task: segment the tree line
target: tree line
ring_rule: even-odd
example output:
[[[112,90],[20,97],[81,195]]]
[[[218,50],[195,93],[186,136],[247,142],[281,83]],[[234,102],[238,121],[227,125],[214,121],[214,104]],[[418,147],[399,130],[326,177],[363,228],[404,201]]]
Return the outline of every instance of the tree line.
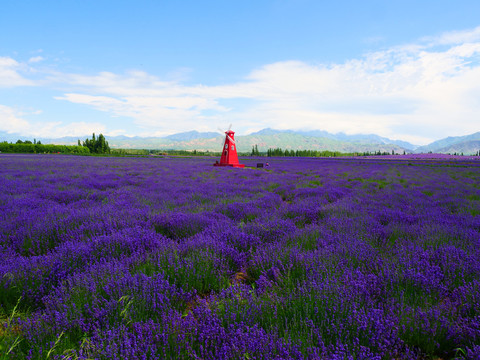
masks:
[[[283,157],[336,157],[349,156],[347,157],[356,156],[376,156],[397,155],[401,155],[401,154],[392,150],[391,152],[376,150],[378,151],[350,152],[344,152],[324,150],[321,151],[317,150],[292,150],[277,148],[273,148],[268,149],[266,153],[264,152],[259,152],[257,145],[253,146],[250,155],[251,156]],[[454,154],[448,153],[448,155],[459,155],[464,156],[464,152],[460,153],[455,152]],[[474,156],[480,156],[480,150],[473,155]],[[406,151],[404,150],[402,155],[406,155]]]
[[[131,149],[111,149],[103,134],[99,134],[98,137],[93,133],[92,138],[81,141],[79,139],[77,145],[65,145],[43,144],[35,139],[33,141],[27,140],[19,140],[15,143],[9,143],[6,141],[0,142],[0,152],[7,153],[53,153],[76,154],[98,154],[127,155],[166,155],[189,156],[219,156],[221,153],[206,151],[172,150],[153,150]],[[345,152],[324,150],[293,150],[277,148],[270,148],[265,152],[260,152],[257,145],[253,145],[250,153],[238,152],[238,156],[256,156],[279,157],[332,157],[355,156],[390,155],[400,155],[393,150],[390,153],[385,151],[370,151],[349,153]],[[480,156],[480,150],[475,153],[475,156]],[[454,155],[463,155],[463,153],[454,153]],[[406,155],[405,150],[402,155]]]
[[[257,145],[253,145],[249,156],[256,156],[279,157],[343,157],[360,156],[383,155],[390,155],[389,152],[374,151],[376,152],[345,152],[325,150],[299,150],[276,148],[270,148],[265,152],[260,152]],[[393,155],[396,153],[392,150],[391,154]]]
[[[92,139],[86,139],[82,145],[79,139],[78,142],[78,146],[81,146],[86,147],[89,149],[90,153],[103,154],[107,154],[111,152],[111,150],[108,143],[105,138],[103,134],[99,134],[98,138],[97,136],[96,138],[95,133],[93,133]]]
[[[323,151],[317,150],[293,150],[277,148],[269,148],[265,155],[268,157],[332,157],[353,156],[360,155],[357,153],[345,153],[337,151],[321,150]],[[261,155],[255,146],[255,153],[251,156],[256,155],[256,156]],[[251,152],[253,153],[253,148]]]
[[[67,145],[43,144],[35,139],[33,142],[29,140],[17,140],[16,143],[10,143],[6,141],[0,142],[0,152],[5,153],[51,153],[74,154],[107,154],[111,152],[109,145],[104,136],[101,133],[97,138],[94,132],[91,140],[87,138],[83,143],[79,139],[77,145]]]
[[[88,148],[81,146],[62,145],[46,144],[37,143],[35,144],[30,141],[25,142],[9,143],[5,141],[0,143],[0,152],[5,153],[52,153],[75,154],[86,154],[90,153]]]

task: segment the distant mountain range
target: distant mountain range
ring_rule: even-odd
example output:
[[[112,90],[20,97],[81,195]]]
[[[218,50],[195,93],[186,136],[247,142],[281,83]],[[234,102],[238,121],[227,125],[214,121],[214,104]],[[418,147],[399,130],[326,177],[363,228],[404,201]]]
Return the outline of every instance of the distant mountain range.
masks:
[[[401,153],[405,152],[410,153],[455,153],[474,154],[480,150],[480,132],[465,136],[449,137],[431,143],[425,146],[417,146],[405,141],[393,140],[373,134],[349,135],[342,133],[333,134],[322,130],[308,131],[278,130],[268,128],[245,136],[236,136],[237,148],[239,152],[248,152],[257,144],[259,151],[265,151],[269,148],[279,148],[293,150],[326,150],[346,152],[358,152],[375,151]],[[221,150],[223,144],[224,136],[216,132],[205,132],[189,131],[162,137],[143,137],[107,136],[107,140],[112,148],[141,149],[165,149],[209,151],[217,152]],[[78,142],[79,137],[64,137],[62,138],[36,138],[45,144],[50,143],[72,145]],[[19,139],[24,140],[34,140],[18,134],[9,134],[5,132],[0,132],[0,141],[15,142]],[[86,137],[80,137],[82,141]]]
[[[439,140],[433,142],[425,146],[418,147],[415,152],[421,152],[425,153],[429,152],[444,153],[455,153],[473,154],[480,150],[480,131],[470,135],[454,137],[449,137]]]

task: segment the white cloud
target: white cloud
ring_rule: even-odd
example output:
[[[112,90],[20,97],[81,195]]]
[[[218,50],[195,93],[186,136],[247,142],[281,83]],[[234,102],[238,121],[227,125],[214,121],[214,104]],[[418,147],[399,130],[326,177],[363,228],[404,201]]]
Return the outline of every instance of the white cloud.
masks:
[[[92,132],[101,133],[105,133],[106,128],[105,125],[98,123],[76,122],[67,124],[60,122],[51,122],[29,121],[24,118],[26,116],[35,115],[39,115],[41,111],[34,111],[27,113],[22,112],[8,106],[0,105],[0,130],[9,133],[17,133],[26,136],[39,137],[43,137],[47,138],[52,137],[75,136],[83,136],[91,134]]]
[[[142,71],[132,71],[122,74],[103,72],[93,75],[52,72],[45,74],[43,81],[67,91],[56,99],[86,106],[119,117],[132,118],[139,129],[137,134],[165,134],[193,129],[206,131],[233,122],[234,128],[241,132],[269,127],[284,129],[320,129],[332,132],[359,133],[373,133],[397,139],[410,139],[421,144],[449,135],[461,135],[479,131],[478,118],[480,111],[480,27],[473,30],[449,33],[434,38],[422,39],[417,42],[367,54],[360,58],[337,64],[317,64],[298,61],[280,61],[254,69],[240,82],[215,86],[194,85],[188,86],[181,82],[181,76],[167,81]],[[23,85],[33,83],[20,75],[24,66],[9,58],[0,58],[0,86],[8,84]],[[52,128],[67,134],[74,129],[59,124],[51,124]],[[96,131],[116,131],[96,124]],[[76,124],[77,129],[83,129],[82,124]],[[87,124],[90,133],[92,124]]]
[[[371,132],[395,138],[399,134],[424,143],[447,134],[458,135],[479,130],[475,115],[480,109],[477,97],[480,81],[479,67],[480,41],[479,28],[471,31],[444,35],[427,43],[412,44],[368,54],[359,59],[353,59],[342,64],[309,64],[298,61],[284,61],[266,65],[251,72],[244,82],[219,86],[185,86],[180,83],[166,82],[142,72],[133,72],[122,76],[110,73],[101,73],[92,77],[76,75],[71,75],[72,82],[99,95],[66,94],[62,99],[91,106],[99,110],[135,118],[138,124],[156,131],[178,131],[205,126],[213,121],[232,120],[243,130],[270,127],[283,129],[292,128],[322,129],[334,132],[359,133]],[[250,106],[222,106],[222,100],[243,99],[253,100]],[[437,45],[447,44],[451,45],[441,50],[437,49]],[[471,42],[460,42],[466,39]]]
[[[307,64],[298,62],[282,62],[271,64],[253,72],[250,76],[254,83],[249,86],[252,96],[263,100],[262,104],[244,114],[239,114],[238,118],[258,119],[256,128],[270,126],[284,128],[299,127],[349,133],[366,133],[371,132],[394,138],[409,138],[424,143],[449,135],[460,135],[480,130],[478,119],[480,104],[478,97],[480,86],[480,39],[479,42],[454,45],[442,51],[434,50],[430,47],[414,46],[401,47],[367,55],[363,58],[329,66]],[[258,94],[259,88],[263,94]]]
[[[26,120],[22,119],[20,114],[12,108],[4,105],[0,105],[0,131],[4,131],[8,133],[22,133],[26,128],[28,130],[29,124]]]
[[[425,38],[426,41],[430,43],[430,45],[447,45],[467,43],[480,41],[480,26],[476,27],[476,28],[469,30],[454,31],[448,32],[436,37]]]
[[[215,102],[206,98],[191,96],[165,97],[167,96],[128,96],[117,98],[113,96],[104,96],[73,93],[68,93],[63,96],[55,98],[61,100],[66,100],[74,103],[87,105],[101,111],[109,113],[113,116],[129,117],[134,118],[137,124],[141,127],[146,129],[143,135],[152,135],[151,130],[160,135],[166,135],[172,131],[183,131],[187,128],[197,128],[199,120],[202,116],[202,110],[209,109],[207,110],[223,111],[224,109]],[[122,92],[128,92],[125,88]],[[163,129],[171,129],[168,131]]]
[[[75,137],[90,136],[93,132],[97,133],[106,133],[106,127],[104,124],[93,122],[74,122],[69,124],[57,123],[52,123],[51,129],[45,127],[41,132],[37,132],[37,136],[49,137],[52,133],[57,134],[61,134],[58,136],[71,136]]]
[[[7,57],[0,57],[0,88],[7,88],[19,86],[30,86],[35,85],[33,81],[26,78],[21,75],[20,72],[26,69],[24,65],[11,58]]]
[[[30,63],[37,63],[42,61],[45,59],[41,56],[36,56],[31,58],[27,61]]]

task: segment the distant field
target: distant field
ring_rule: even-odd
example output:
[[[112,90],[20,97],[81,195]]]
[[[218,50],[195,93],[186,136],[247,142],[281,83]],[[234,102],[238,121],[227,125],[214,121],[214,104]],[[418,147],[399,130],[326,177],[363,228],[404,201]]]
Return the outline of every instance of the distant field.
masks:
[[[120,158],[55,155],[0,155],[0,359],[376,359],[480,359],[480,160],[448,157],[436,160],[424,158],[367,159],[363,158],[251,158],[240,161],[249,166],[268,161],[269,168],[230,169],[213,167],[211,158]]]

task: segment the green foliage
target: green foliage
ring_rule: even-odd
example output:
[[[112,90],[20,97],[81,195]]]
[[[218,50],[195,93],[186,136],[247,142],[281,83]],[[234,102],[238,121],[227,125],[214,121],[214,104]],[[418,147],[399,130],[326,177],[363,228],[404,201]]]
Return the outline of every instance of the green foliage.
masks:
[[[92,153],[101,154],[105,154],[110,153],[110,148],[108,143],[105,139],[104,134],[100,134],[97,139],[94,132],[92,138],[93,139],[87,139],[83,142],[83,146],[88,148],[91,154]]]
[[[87,154],[90,152],[88,148],[81,146],[60,145],[48,144],[41,144],[41,142],[37,142],[33,143],[19,140],[17,143],[0,142],[0,152],[5,153],[52,153],[75,154]]]
[[[120,149],[116,148],[118,149],[111,149],[110,151],[110,155],[119,156],[149,156],[151,152],[149,150],[143,149]]]
[[[354,156],[360,155],[362,154],[354,153],[344,153],[337,151],[333,151],[325,150],[321,151],[315,150],[290,150],[286,149],[284,150],[280,148],[273,148],[275,149],[269,148],[266,153],[268,157],[331,157]]]
[[[11,315],[7,316],[6,322],[1,316],[0,319],[0,358],[1,360],[9,358],[9,355],[15,347],[17,347],[21,340],[18,327],[15,326],[13,320],[19,315],[17,309],[19,303],[21,299],[20,297],[16,304],[11,313]]]
[[[199,294],[207,294],[213,291],[218,292],[229,286],[229,279],[226,274],[233,271],[234,264],[226,258],[219,260],[216,252],[210,249],[203,249],[199,250],[194,250],[180,255],[177,251],[154,254],[150,260],[147,260],[139,264],[134,268],[133,273],[142,273],[148,276],[152,276],[159,273],[163,273],[169,281],[190,291],[194,290]]]

